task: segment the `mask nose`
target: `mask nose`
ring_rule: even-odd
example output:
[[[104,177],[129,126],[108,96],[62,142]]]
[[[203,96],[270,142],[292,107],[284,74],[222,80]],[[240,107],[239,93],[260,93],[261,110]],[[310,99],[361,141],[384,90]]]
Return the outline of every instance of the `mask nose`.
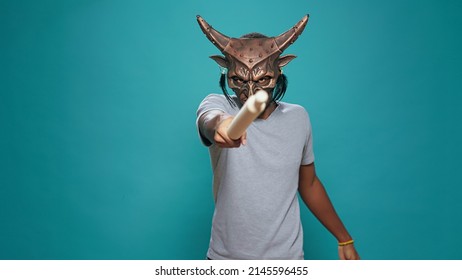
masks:
[[[249,92],[248,96],[254,95],[259,89],[261,89],[255,82],[251,81],[249,81],[248,84],[248,94]]]

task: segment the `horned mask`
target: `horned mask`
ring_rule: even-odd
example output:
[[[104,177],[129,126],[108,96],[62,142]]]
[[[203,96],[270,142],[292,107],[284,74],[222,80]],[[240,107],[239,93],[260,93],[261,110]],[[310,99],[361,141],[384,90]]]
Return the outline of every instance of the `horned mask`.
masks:
[[[273,92],[281,76],[285,78],[282,74],[281,68],[286,65],[297,56],[291,55],[287,55],[281,56],[285,49],[295,42],[298,37],[303,31],[308,21],[309,16],[306,15],[295,25],[287,31],[276,37],[270,37],[257,33],[253,33],[237,38],[231,38],[219,32],[206,22],[201,16],[197,16],[197,20],[202,30],[208,39],[221,51],[224,56],[218,55],[211,56],[219,65],[227,70],[227,79],[229,87],[233,90],[243,103],[249,96],[254,94],[257,90],[262,89],[268,92],[274,99]]]

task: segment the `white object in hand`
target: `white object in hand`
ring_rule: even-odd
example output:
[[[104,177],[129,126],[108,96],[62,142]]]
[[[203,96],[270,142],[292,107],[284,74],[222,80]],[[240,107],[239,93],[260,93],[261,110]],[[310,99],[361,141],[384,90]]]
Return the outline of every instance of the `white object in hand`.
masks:
[[[241,109],[238,113],[234,118],[229,126],[227,131],[228,135],[231,139],[236,140],[240,138],[244,133],[250,124],[264,111],[266,107],[266,103],[268,99],[268,95],[266,91],[260,90],[253,95],[248,98]]]

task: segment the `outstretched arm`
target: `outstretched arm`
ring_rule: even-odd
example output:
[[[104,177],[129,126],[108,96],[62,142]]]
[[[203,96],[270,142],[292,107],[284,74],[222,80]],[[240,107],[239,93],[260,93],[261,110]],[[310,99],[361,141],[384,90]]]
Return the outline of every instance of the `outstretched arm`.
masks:
[[[314,163],[307,165],[303,165],[300,167],[299,188],[299,192],[303,201],[314,215],[325,227],[328,231],[332,233],[339,243],[348,241],[352,239],[335,210],[322,183],[316,175]],[[338,246],[340,259],[359,259],[359,256],[353,244],[342,246]]]
[[[222,148],[231,148],[238,147],[242,144],[246,145],[246,132],[239,140],[233,140],[228,136],[227,131],[230,124],[234,117],[219,110],[212,110],[202,114],[199,118],[198,123],[199,129],[201,133],[210,143],[215,144]]]

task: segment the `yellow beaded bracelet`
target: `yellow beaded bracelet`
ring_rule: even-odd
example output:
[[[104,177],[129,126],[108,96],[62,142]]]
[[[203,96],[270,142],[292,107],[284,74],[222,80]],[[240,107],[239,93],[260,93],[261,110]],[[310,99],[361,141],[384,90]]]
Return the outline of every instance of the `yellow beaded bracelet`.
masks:
[[[355,243],[354,242],[353,238],[352,240],[347,241],[343,242],[339,242],[338,245],[339,246],[345,246],[351,244]]]

